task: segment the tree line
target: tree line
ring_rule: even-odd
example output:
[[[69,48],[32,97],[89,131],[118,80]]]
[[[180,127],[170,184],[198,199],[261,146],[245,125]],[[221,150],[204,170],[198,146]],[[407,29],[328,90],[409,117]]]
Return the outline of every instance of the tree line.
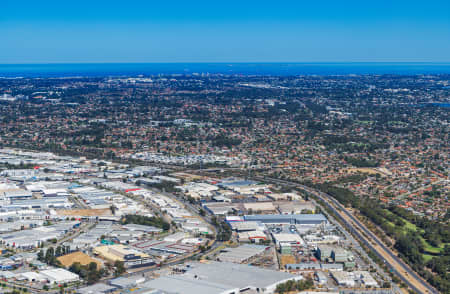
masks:
[[[125,225],[126,224],[137,224],[141,225],[152,226],[163,229],[165,231],[169,230],[170,228],[170,224],[160,217],[151,217],[140,215],[133,215],[127,214],[129,215],[126,215],[121,219],[121,223]]]
[[[311,278],[307,278],[307,279],[295,281],[294,280],[290,280],[283,283],[277,285],[276,289],[276,293],[280,294],[287,293],[294,291],[302,291],[313,288],[314,284],[312,279]]]
[[[429,254],[426,248],[423,240],[434,246],[438,246],[445,242],[449,242],[450,238],[450,226],[446,223],[428,219],[414,214],[407,210],[393,205],[385,207],[379,202],[375,200],[360,199],[351,191],[345,188],[335,186],[330,183],[318,184],[314,185],[310,183],[305,183],[323,192],[328,194],[345,206],[350,206],[359,210],[361,214],[377,225],[389,236],[394,240],[394,248],[398,251],[400,255],[411,267],[431,284],[444,293],[450,293],[450,249],[450,245],[445,245],[444,249],[430,260],[425,262],[423,254]],[[405,228],[406,220],[417,226],[418,230],[413,230]],[[382,236],[384,242],[388,245],[392,245],[389,240]]]

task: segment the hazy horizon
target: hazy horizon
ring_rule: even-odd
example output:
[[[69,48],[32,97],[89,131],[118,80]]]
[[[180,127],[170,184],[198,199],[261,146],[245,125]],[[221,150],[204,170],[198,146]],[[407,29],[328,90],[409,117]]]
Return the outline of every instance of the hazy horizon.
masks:
[[[392,74],[405,75],[428,74],[450,74],[450,63],[387,63],[363,62],[357,63],[353,62],[345,63],[314,63],[307,63],[63,63],[41,64],[0,64],[0,77],[49,77],[94,76],[98,77],[105,76],[127,76],[168,74],[188,74],[203,73],[233,75],[263,75],[286,76],[311,75],[349,75]]]

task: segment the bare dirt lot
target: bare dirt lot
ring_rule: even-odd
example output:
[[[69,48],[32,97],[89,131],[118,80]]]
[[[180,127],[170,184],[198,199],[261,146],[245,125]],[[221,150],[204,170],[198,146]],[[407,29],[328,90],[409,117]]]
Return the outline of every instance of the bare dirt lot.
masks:
[[[63,266],[68,267],[72,265],[73,263],[78,262],[82,265],[88,265],[92,262],[94,262],[97,264],[97,268],[99,268],[103,265],[100,261],[93,258],[84,253],[78,251],[73,253],[58,257],[57,259],[60,261]]]
[[[57,211],[58,215],[73,216],[111,216],[112,214],[110,209],[106,208],[104,209],[85,209],[65,210],[61,210]]]
[[[360,173],[375,174],[379,174],[384,176],[385,174],[378,170],[373,168],[349,168],[344,170],[348,173]]]

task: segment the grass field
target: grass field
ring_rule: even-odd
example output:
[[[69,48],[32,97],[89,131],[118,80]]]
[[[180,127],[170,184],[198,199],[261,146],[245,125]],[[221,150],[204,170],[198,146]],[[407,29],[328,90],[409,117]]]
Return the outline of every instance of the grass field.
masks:
[[[432,255],[424,254],[422,255],[425,262],[427,262],[433,258],[433,256]]]
[[[439,247],[435,247],[430,244],[424,239],[421,237],[422,243],[423,241],[425,251],[432,254],[439,254],[444,248],[446,244],[450,244],[450,243],[442,243]],[[407,230],[416,231],[417,233],[418,229],[420,233],[424,233],[424,230],[419,228],[415,225],[407,220],[406,220],[402,218],[402,219],[405,223],[405,224],[402,228],[405,233]],[[432,256],[428,254],[423,254],[423,256],[426,261],[430,259],[431,259]],[[392,214],[389,210],[385,210],[388,214]],[[395,227],[395,224],[388,222],[391,225]]]
[[[410,230],[416,231],[418,230],[417,226],[410,222],[404,219],[403,220],[405,223],[404,228]],[[423,232],[422,228],[420,231]]]
[[[374,174],[378,174],[383,175],[382,173],[377,170],[373,168],[348,168],[344,170],[344,171],[348,173],[363,173]]]
[[[442,243],[439,247],[435,247],[431,245],[427,242],[424,240],[423,239],[424,243],[424,247],[425,251],[426,251],[433,254],[439,254],[444,249],[445,245],[450,244],[450,243]]]

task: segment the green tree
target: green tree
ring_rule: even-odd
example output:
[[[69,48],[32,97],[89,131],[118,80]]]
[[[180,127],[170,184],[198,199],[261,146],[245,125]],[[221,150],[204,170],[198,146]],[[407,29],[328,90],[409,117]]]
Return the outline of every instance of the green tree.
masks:
[[[55,251],[55,255],[57,256],[61,256],[62,254],[62,247],[61,246],[57,246]]]
[[[40,261],[44,261],[44,253],[42,249],[38,252],[37,257],[37,259]]]
[[[54,255],[54,249],[53,247],[49,247],[46,252],[45,255],[45,262],[49,264],[53,261]]]
[[[89,263],[88,267],[89,271],[96,271],[97,269],[97,264],[96,262],[93,262]]]
[[[117,260],[119,261],[115,261],[114,265],[115,269],[115,273],[114,274],[115,276],[119,276],[125,272],[126,270],[124,266],[124,263],[125,262]]]

